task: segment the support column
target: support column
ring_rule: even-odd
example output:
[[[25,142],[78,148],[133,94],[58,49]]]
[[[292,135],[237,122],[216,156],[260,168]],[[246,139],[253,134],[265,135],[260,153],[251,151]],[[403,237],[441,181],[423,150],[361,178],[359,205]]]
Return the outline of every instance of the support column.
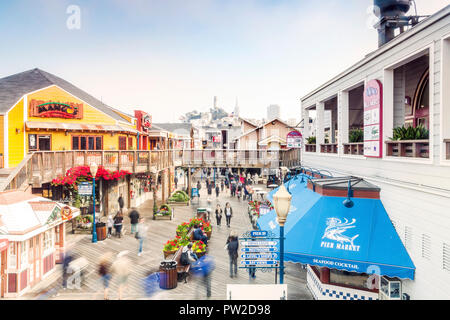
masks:
[[[324,103],[322,102],[317,102],[316,105],[316,152],[319,153],[321,148],[320,145],[325,143],[324,142]]]
[[[309,110],[305,109],[307,108],[302,108],[302,119],[299,120],[303,120],[303,126],[302,133],[304,141],[311,135],[309,125]]]
[[[166,169],[164,169],[161,174],[162,174],[161,181],[161,187],[162,199],[162,203],[165,203],[166,195]]]
[[[344,154],[342,144],[349,142],[349,95],[348,91],[342,91],[338,93],[337,103],[338,115],[338,144],[339,142],[338,150],[338,154],[340,155]]]
[[[191,168],[189,167],[188,166],[187,182],[187,186],[188,196],[191,197]]]

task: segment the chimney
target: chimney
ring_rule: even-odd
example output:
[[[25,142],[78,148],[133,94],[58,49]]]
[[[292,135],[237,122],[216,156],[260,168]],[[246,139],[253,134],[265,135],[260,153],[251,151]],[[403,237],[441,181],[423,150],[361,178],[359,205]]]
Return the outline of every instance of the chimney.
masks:
[[[404,32],[404,27],[409,25],[409,22],[412,18],[414,22],[413,17],[409,17],[404,15],[409,11],[411,0],[374,0],[374,14],[381,20],[374,26],[377,28],[379,36],[378,45],[380,47],[395,38],[395,30],[400,28],[400,32]]]

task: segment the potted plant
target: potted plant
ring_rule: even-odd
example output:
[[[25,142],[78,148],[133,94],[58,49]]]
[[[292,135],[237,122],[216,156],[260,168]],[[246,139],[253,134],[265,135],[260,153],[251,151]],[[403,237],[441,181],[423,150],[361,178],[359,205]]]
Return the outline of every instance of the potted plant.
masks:
[[[403,124],[403,126],[394,128],[393,131],[393,137],[389,139],[394,141],[403,140],[424,140],[429,139],[429,131],[422,125],[420,125],[416,127],[415,128],[411,126],[406,128]]]
[[[191,218],[189,224],[189,228],[191,228],[196,225],[200,225],[200,224],[204,223],[204,220],[200,218]]]
[[[178,244],[178,239],[174,238],[176,239],[170,240],[169,239],[165,245],[164,244],[163,251],[164,255],[164,259],[167,259],[167,257],[173,254],[175,254],[179,247]]]
[[[179,247],[186,246],[190,243],[190,239],[188,239],[186,234],[185,234],[181,236],[177,236],[176,238],[178,242],[178,245]]]
[[[172,215],[172,208],[166,204],[162,204],[159,209],[156,213],[155,215],[156,219],[170,219],[171,221]]]
[[[316,144],[316,136],[311,136],[307,138],[307,144]]]
[[[206,253],[206,245],[200,240],[198,240],[193,243],[192,250],[197,256],[199,258],[205,255]]]
[[[352,143],[359,143],[364,141],[364,133],[362,129],[358,128],[350,130],[349,135],[349,142]]]
[[[206,234],[208,238],[209,239],[210,239],[212,231],[212,227],[210,222],[207,222],[203,223],[202,229]]]
[[[185,222],[183,223],[182,224],[177,226],[176,232],[177,236],[182,236],[187,234],[188,233],[189,225],[189,224]]]

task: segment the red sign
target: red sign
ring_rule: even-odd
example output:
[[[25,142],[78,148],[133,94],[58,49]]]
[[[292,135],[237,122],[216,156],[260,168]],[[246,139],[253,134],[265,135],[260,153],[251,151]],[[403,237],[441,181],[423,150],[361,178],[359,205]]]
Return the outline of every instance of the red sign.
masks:
[[[135,112],[135,116],[137,120],[137,130],[143,132],[147,132],[151,129],[152,121],[152,117],[148,114],[145,112],[136,110]]]
[[[78,119],[82,119],[83,109],[83,104],[79,103],[67,102],[63,103],[59,102],[36,100],[34,99],[30,101],[30,106],[29,108],[31,117],[55,118]]]
[[[382,103],[383,92],[382,91],[382,83],[378,80],[371,80],[366,83],[364,94],[364,156],[369,157],[382,158]]]
[[[0,239],[0,252],[1,252],[7,249],[9,244],[9,243],[8,239]]]
[[[302,134],[298,131],[292,131],[288,133],[286,140],[286,147],[289,148],[301,148],[303,139]]]

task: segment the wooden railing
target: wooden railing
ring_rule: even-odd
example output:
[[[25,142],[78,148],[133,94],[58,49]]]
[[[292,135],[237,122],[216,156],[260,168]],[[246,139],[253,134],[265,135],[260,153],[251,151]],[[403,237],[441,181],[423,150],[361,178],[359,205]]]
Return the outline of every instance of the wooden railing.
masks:
[[[230,167],[277,168],[281,165],[291,167],[299,164],[298,151],[292,150],[283,151],[277,150],[197,150],[193,150],[121,151],[117,150],[79,151],[41,151],[28,154],[23,160],[3,182],[0,186],[0,191],[16,189],[27,183],[40,188],[43,183],[47,183],[58,177],[64,176],[69,168],[80,166],[88,166],[93,162],[109,170],[126,170],[132,173],[157,172],[173,166],[196,167]]]
[[[343,143],[343,153],[347,155],[363,155],[364,153],[364,144],[363,142],[360,142],[356,143]]]
[[[400,157],[425,158],[429,158],[429,140],[401,140],[397,141],[386,141],[386,152],[387,156]]]

